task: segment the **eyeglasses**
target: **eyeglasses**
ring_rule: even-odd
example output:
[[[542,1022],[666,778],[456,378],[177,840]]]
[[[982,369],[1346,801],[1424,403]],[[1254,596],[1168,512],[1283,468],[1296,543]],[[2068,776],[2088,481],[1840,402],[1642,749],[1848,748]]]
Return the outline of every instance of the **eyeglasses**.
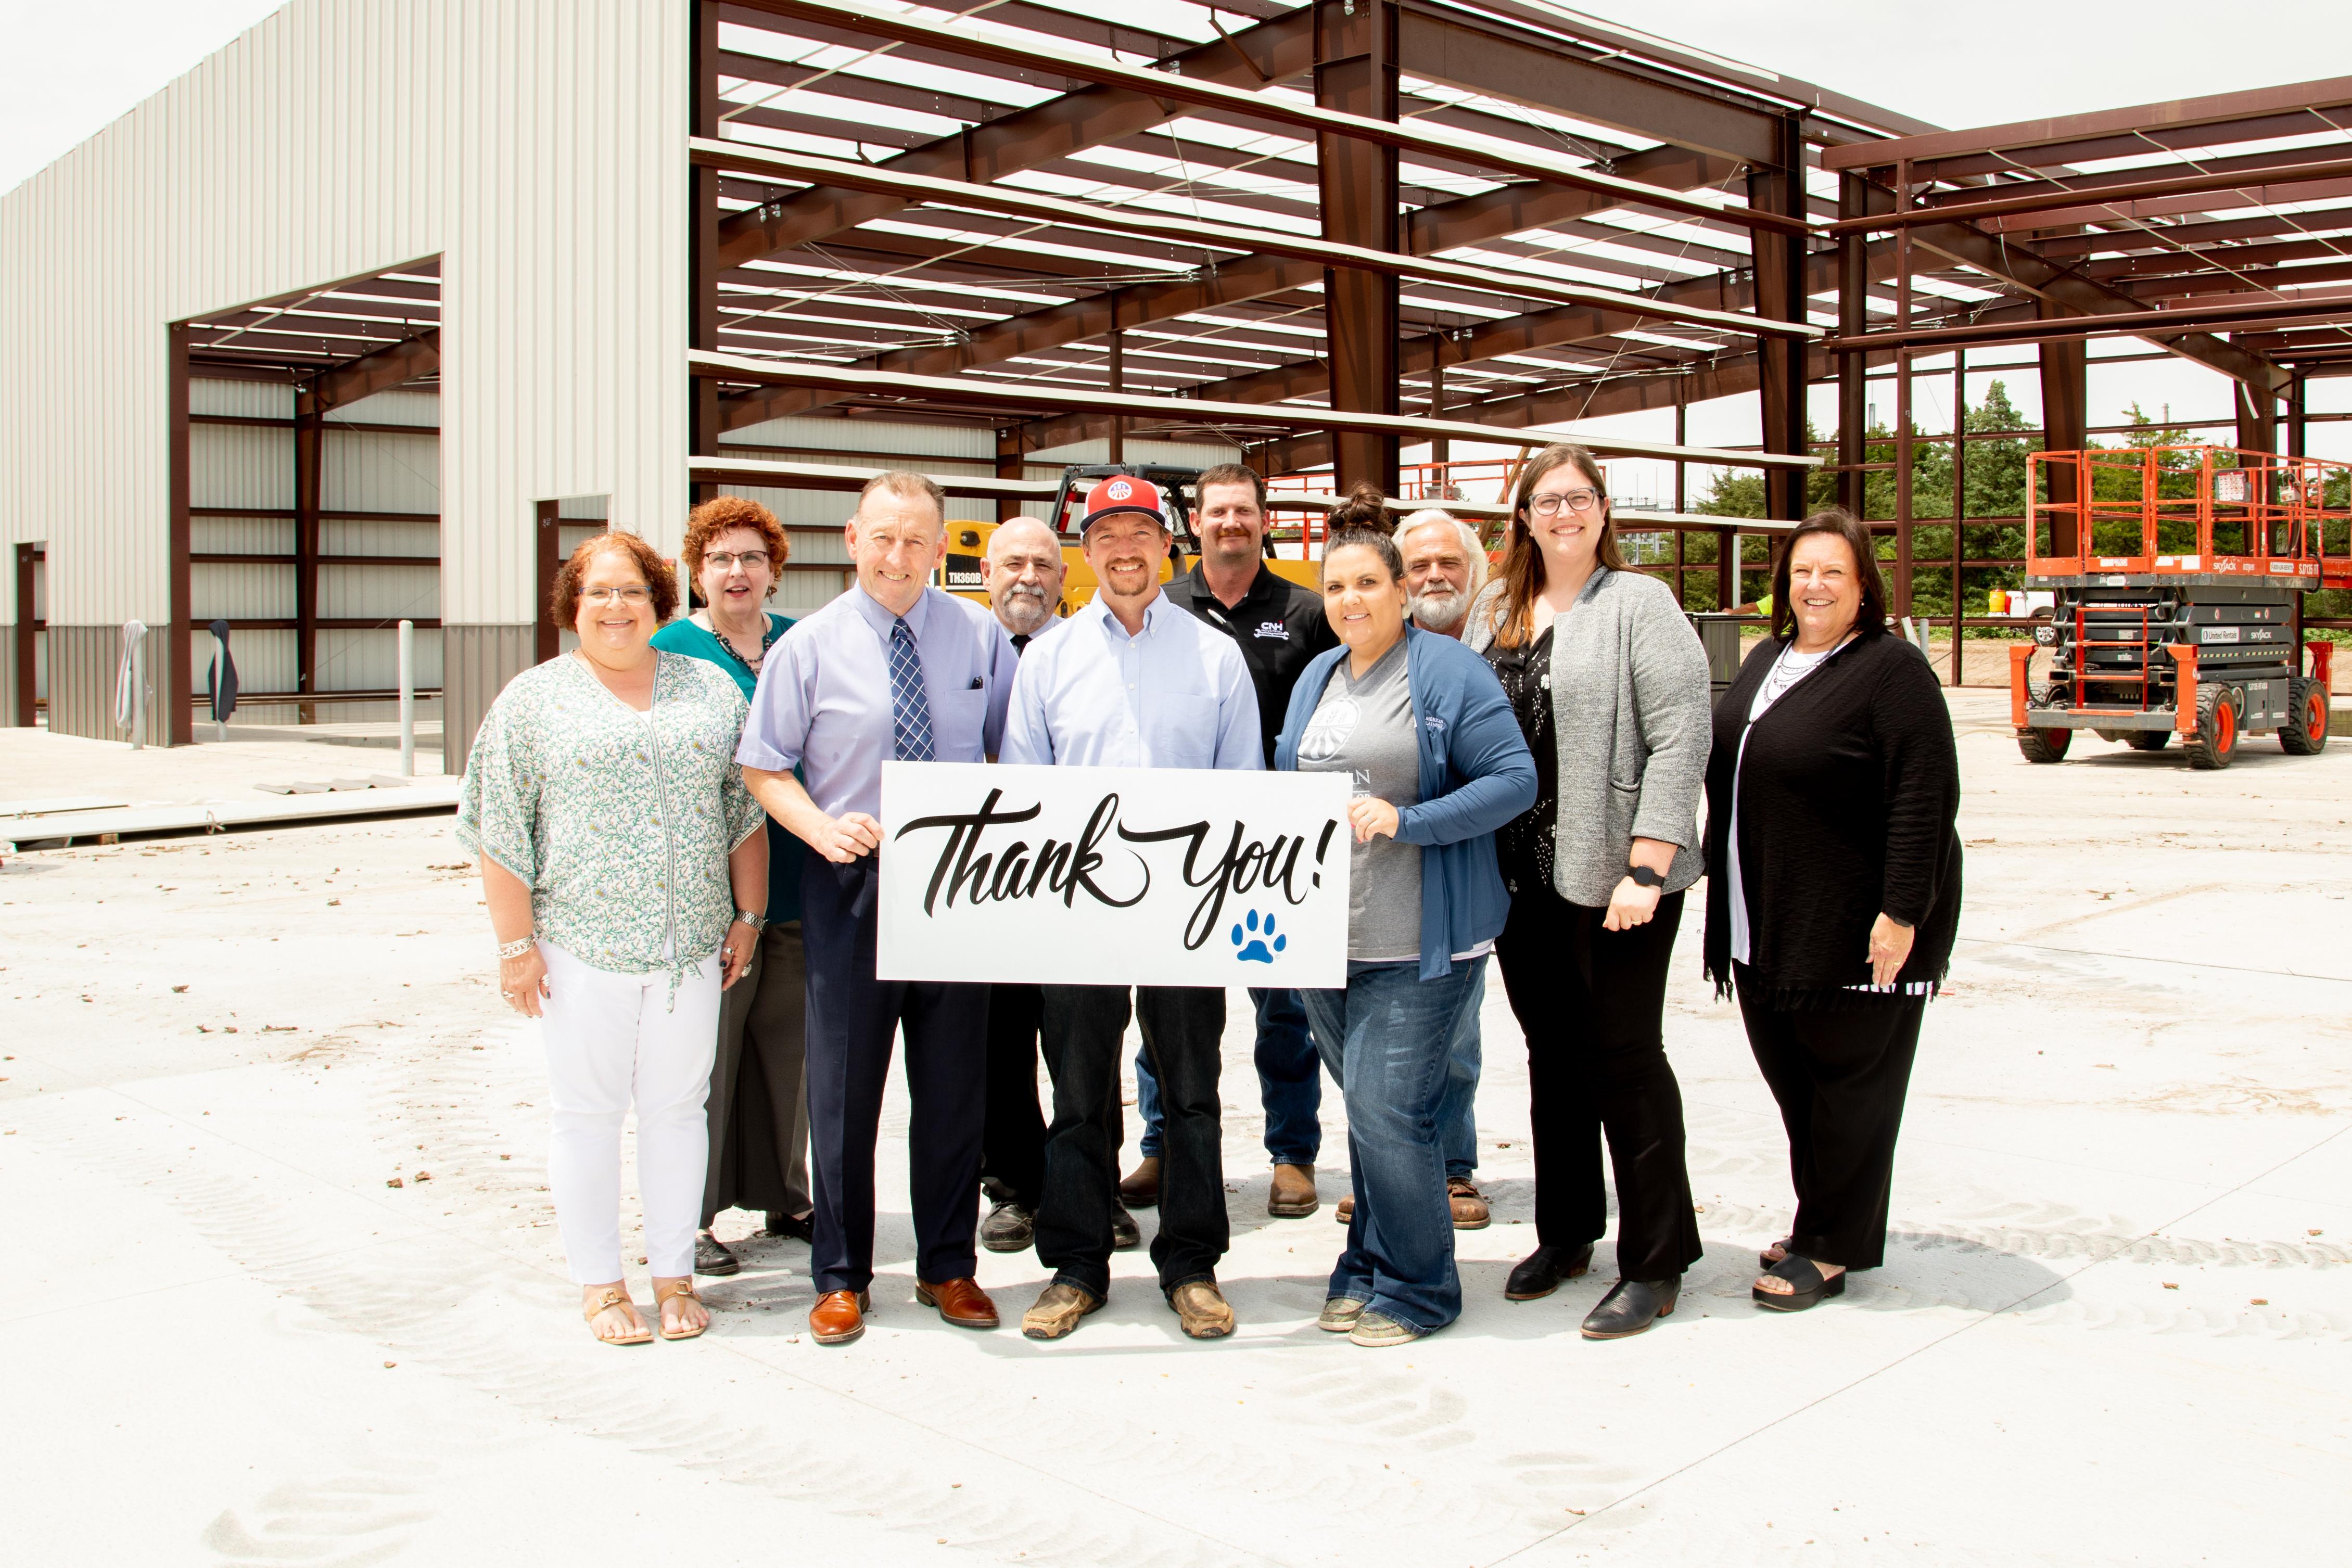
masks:
[[[708,552],[701,558],[705,565],[717,567],[723,570],[730,570],[739,562],[747,570],[756,570],[766,567],[772,559],[770,553],[764,550],[750,550],[741,552]]]
[[[596,588],[585,590],[581,594],[582,600],[592,605],[625,604],[633,608],[642,606],[649,602],[652,596],[649,589],[642,584],[616,588]]]
[[[1533,497],[1528,504],[1529,510],[1538,517],[1556,517],[1564,507],[1571,513],[1583,514],[1592,511],[1602,498],[1592,489],[1577,489],[1563,493],[1540,495]]]

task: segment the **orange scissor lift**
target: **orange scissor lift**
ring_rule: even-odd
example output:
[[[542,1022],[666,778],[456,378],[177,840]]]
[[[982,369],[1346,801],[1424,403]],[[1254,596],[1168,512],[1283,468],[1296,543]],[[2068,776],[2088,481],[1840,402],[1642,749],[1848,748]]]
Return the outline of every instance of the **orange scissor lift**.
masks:
[[[2331,643],[2302,642],[2302,594],[2317,589],[2352,587],[2352,465],[2196,444],[2179,446],[2046,452],[2030,455],[2026,586],[2054,591],[2054,610],[2031,643],[2011,646],[2011,717],[2021,752],[2031,762],[2059,762],[2078,728],[2153,752],[2177,735],[2193,768],[2227,767],[2245,735],[2276,732],[2287,753],[2308,756],[2325,747],[2328,728]],[[2046,682],[2031,681],[2029,663],[2039,648],[2053,654]]]

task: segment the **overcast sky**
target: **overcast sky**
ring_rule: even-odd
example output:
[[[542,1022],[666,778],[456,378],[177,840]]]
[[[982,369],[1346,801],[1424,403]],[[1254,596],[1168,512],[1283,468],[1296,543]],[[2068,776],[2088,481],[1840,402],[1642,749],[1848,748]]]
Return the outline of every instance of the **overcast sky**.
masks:
[[[1895,0],[1588,0],[1570,8],[1813,82],[1948,127],[1990,124],[2310,79],[2352,69],[2352,0],[1972,0],[1967,5]],[[272,0],[110,0],[104,5],[0,0],[0,192],[15,186],[278,8]],[[2104,422],[2135,397],[2153,414],[2170,402],[2182,415],[2226,411],[2227,386],[2210,373],[2179,363],[2094,371],[2093,418]],[[1693,441],[1754,440],[1752,399],[1729,399]],[[2029,415],[2039,418],[2030,371],[2008,379]],[[1948,406],[1948,387],[1922,398]],[[1943,423],[1923,401],[1922,424]],[[1892,392],[1880,395],[1883,416],[1891,417]],[[1971,402],[1981,396],[1982,378],[1971,376]],[[2352,382],[2315,382],[2332,394]],[[1657,419],[1636,420],[1646,435]]]

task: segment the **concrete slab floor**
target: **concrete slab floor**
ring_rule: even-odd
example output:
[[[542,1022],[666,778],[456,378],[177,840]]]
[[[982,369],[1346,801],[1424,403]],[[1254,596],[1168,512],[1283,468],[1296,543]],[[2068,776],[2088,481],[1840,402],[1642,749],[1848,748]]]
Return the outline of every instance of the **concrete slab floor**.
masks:
[[[1202,1346],[1181,1339],[1139,1254],[1120,1254],[1111,1305],[1063,1343],[951,1331],[912,1305],[902,1097],[887,1110],[875,1326],[859,1344],[826,1351],[805,1337],[806,1249],[754,1240],[742,1276],[709,1284],[717,1325],[701,1342],[613,1351],[580,1325],[543,1188],[544,1086],[534,1037],[498,1007],[478,886],[440,818],[27,854],[0,875],[0,1314],[11,1458],[0,1476],[12,1559],[39,1563],[544,1562],[661,1552],[673,1560],[1181,1563],[2147,1563],[2328,1560],[2352,1466],[2352,966],[2337,906],[2352,895],[2352,746],[2299,760],[2260,740],[2220,775],[2085,738],[2062,768],[2020,759],[1998,694],[1952,693],[1966,781],[1969,907],[1950,993],[1931,1008],[1898,1169],[1890,1261],[1820,1311],[1780,1318],[1748,1305],[1754,1254],[1788,1219],[1785,1144],[1733,1011],[1700,982],[1696,909],[1685,925],[1666,1027],[1691,1120],[1690,1158],[1707,1248],[1675,1314],[1641,1339],[1592,1344],[1574,1326],[1614,1275],[1606,1241],[1592,1275],[1537,1303],[1505,1302],[1502,1277],[1532,1242],[1524,1057],[1498,985],[1490,987],[1479,1123],[1495,1226],[1459,1237],[1468,1309],[1456,1327],[1402,1350],[1368,1352],[1315,1330],[1345,1174],[1341,1118],[1328,1103],[1323,1213],[1270,1221],[1244,1006],[1232,1008],[1224,1079],[1236,1339]],[[982,1256],[982,1279],[1014,1315],[1044,1283],[1034,1255]],[[0,794],[33,796],[142,783],[12,777]]]

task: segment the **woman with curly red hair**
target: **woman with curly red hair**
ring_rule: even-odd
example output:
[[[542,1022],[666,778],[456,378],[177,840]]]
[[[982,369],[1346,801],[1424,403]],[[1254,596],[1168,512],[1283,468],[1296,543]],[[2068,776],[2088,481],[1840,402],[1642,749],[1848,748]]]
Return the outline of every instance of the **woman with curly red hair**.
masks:
[[[696,1249],[696,1271],[715,1277],[736,1274],[741,1263],[711,1229],[719,1212],[735,1207],[764,1215],[764,1234],[808,1240],[812,1203],[806,1174],[807,1114],[804,1082],[805,978],[799,890],[804,845],[770,821],[769,882],[761,936],[743,980],[724,996],[708,1111],[710,1153]],[[680,559],[702,605],[654,634],[654,647],[709,661],[729,674],[750,701],[770,649],[794,621],[767,609],[789,551],[788,537],[769,508],[745,497],[724,495],[697,506],[689,514]]]

